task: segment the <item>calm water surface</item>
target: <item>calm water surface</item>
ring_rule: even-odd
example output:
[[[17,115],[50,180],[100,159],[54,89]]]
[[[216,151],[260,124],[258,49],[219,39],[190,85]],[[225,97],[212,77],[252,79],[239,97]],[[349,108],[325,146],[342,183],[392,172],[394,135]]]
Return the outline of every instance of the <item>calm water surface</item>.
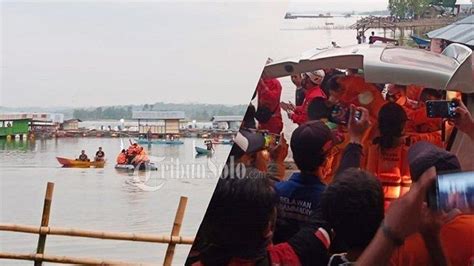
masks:
[[[40,225],[43,200],[47,182],[55,182],[50,222],[51,226],[69,227],[93,230],[160,234],[169,235],[180,196],[189,197],[181,232],[183,236],[194,236],[214,188],[217,179],[212,177],[218,172],[217,167],[225,161],[231,146],[227,145],[216,145],[216,151],[212,158],[195,156],[194,145],[202,146],[203,139],[184,139],[184,145],[155,145],[147,148],[150,156],[157,156],[160,165],[168,165],[150,176],[149,186],[164,184],[158,191],[144,191],[131,182],[133,176],[116,171],[113,163],[122,143],[129,140],[98,138],[65,138],[30,142],[10,142],[0,141],[0,166],[1,170],[0,185],[1,197],[0,222],[33,225]],[[138,262],[150,262],[161,264],[166,250],[166,245],[146,243],[53,236],[47,238],[46,254],[91,257]],[[102,145],[109,161],[103,169],[84,169],[62,168],[56,160],[55,156],[60,156],[74,158],[83,148],[91,157],[98,147]],[[4,232],[0,232],[0,250],[7,252],[33,253],[36,249],[37,236],[28,234]],[[182,265],[188,252],[189,246],[178,245],[173,263]],[[179,172],[176,159],[183,167],[193,165],[202,170],[192,180],[190,172]],[[2,261],[2,265],[24,265],[27,261]],[[212,176],[207,179],[202,176]]]

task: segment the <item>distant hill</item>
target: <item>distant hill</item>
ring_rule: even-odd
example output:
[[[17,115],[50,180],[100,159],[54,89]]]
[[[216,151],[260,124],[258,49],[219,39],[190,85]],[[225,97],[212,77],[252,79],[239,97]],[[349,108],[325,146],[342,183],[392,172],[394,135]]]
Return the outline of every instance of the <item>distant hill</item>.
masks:
[[[66,107],[49,108],[31,107],[20,108],[2,107],[0,105],[0,112],[37,112],[58,113],[62,113],[65,115],[65,119],[75,118],[87,121],[94,120],[107,120],[109,119],[118,120],[122,118],[127,119],[131,119],[133,111],[184,111],[187,119],[192,119],[200,121],[208,121],[215,115],[244,115],[247,105],[233,105],[211,104],[201,104],[197,103],[179,104],[158,102],[154,104],[134,105],[111,106],[91,107],[78,108]]]
[[[202,121],[208,121],[215,115],[244,115],[247,105],[232,105],[210,104],[197,104],[199,103],[182,104],[166,103],[160,102],[154,104],[119,106],[114,106],[91,108],[74,109],[73,113],[73,117],[83,120],[119,119],[123,118],[126,119],[131,119],[133,111],[184,111],[187,119],[190,119]]]
[[[356,13],[359,15],[376,16],[388,16],[390,15],[390,11],[388,10],[381,10],[377,11],[373,11],[361,12]]]

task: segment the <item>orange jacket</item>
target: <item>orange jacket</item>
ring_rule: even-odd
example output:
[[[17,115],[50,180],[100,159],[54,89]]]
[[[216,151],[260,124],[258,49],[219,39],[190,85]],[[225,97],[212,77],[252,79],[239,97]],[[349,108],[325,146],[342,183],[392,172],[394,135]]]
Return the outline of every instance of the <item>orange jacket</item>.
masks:
[[[386,103],[382,96],[380,91],[375,85],[370,83],[366,83],[363,77],[355,75],[350,75],[339,79],[338,82],[344,91],[344,93],[340,101],[346,104],[353,104],[357,106],[361,106],[368,109],[372,120],[377,117],[378,113],[382,106]]]
[[[412,134],[407,136],[398,146],[382,151],[379,144],[371,143],[365,145],[364,156],[362,163],[363,168],[378,177],[382,184],[384,191],[385,198],[387,202],[396,199],[408,191],[411,184],[411,179],[407,157],[409,148],[413,143],[424,140],[432,143],[442,148],[441,135],[441,131],[422,134]],[[386,207],[388,207],[388,203],[386,203]]]
[[[442,227],[440,234],[441,242],[447,259],[451,265],[473,265],[469,262],[474,256],[474,249],[473,245],[474,241],[474,215],[461,215],[444,225]],[[394,266],[401,265],[405,266],[431,265],[429,255],[422,238],[420,234],[416,234],[406,239],[404,245],[397,249],[392,255],[389,265]]]
[[[118,156],[116,160],[117,164],[126,164],[127,162],[127,158],[126,154],[125,154],[121,152]]]

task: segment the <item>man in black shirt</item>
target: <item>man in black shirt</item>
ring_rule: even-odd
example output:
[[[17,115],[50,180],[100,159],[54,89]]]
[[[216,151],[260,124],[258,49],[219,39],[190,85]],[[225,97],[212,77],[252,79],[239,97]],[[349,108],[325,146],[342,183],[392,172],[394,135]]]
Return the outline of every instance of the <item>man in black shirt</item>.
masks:
[[[102,147],[99,147],[99,149],[96,153],[95,157],[95,161],[103,161],[105,157],[105,153],[103,152]]]
[[[79,161],[89,161],[88,157],[85,152],[85,150],[82,150],[81,153],[78,158]]]

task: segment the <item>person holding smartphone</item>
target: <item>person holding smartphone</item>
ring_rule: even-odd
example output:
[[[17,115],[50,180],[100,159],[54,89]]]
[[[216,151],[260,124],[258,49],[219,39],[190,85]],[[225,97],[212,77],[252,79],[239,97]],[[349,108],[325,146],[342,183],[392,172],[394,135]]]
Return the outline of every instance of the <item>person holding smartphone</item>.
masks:
[[[456,116],[450,120],[458,129],[468,135],[471,139],[472,140],[474,140],[474,120],[471,114],[467,108],[462,101],[457,99],[452,100],[457,102],[458,106],[455,110],[456,114]]]

